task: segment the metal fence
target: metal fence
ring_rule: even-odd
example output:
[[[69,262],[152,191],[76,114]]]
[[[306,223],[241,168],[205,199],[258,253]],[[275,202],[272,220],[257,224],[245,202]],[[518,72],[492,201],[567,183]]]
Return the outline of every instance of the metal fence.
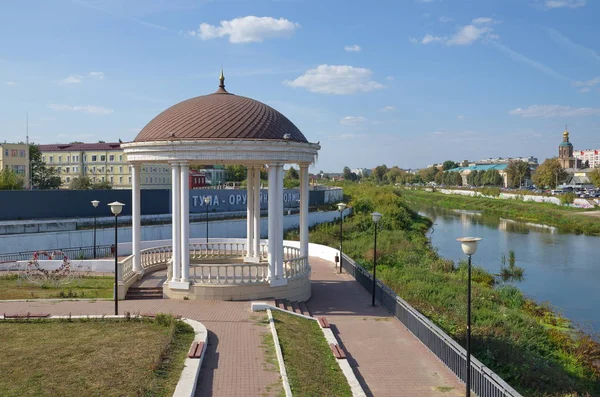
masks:
[[[29,251],[14,253],[0,254],[0,262],[7,262],[31,260],[36,252],[43,251],[50,253],[54,251],[61,251],[70,259],[92,259],[94,256],[94,246],[87,246],[85,247],[80,247],[60,249],[53,249],[33,251]],[[100,245],[96,247],[96,258],[108,258],[114,255],[111,245]],[[42,255],[38,259],[42,260],[47,258]],[[57,259],[62,259],[62,257]]]
[[[375,296],[377,300],[393,314],[456,375],[464,382],[466,381],[466,351],[454,340],[385,285],[377,280]],[[472,356],[471,361],[471,389],[480,397],[520,397],[522,396],[496,374]],[[373,281],[372,275],[361,266],[344,254],[342,261],[343,268],[351,275],[366,289],[371,293]]]

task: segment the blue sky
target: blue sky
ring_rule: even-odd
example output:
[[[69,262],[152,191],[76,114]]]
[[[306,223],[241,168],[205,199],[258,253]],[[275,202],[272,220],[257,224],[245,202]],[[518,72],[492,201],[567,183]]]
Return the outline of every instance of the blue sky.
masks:
[[[0,34],[4,37],[0,50],[0,140],[25,140],[25,111],[29,112],[30,139],[39,143],[130,140],[159,112],[184,99],[214,92],[222,63],[229,92],[258,99],[281,111],[297,125],[309,140],[323,145],[315,170],[340,171],[343,166],[372,167],[382,163],[415,169],[437,161],[533,155],[542,159],[555,155],[566,123],[576,149],[600,148],[600,27],[600,4],[591,0],[501,0],[491,1],[425,0],[368,1],[342,0],[212,0],[55,0],[47,2],[24,0],[4,3],[0,15]]]

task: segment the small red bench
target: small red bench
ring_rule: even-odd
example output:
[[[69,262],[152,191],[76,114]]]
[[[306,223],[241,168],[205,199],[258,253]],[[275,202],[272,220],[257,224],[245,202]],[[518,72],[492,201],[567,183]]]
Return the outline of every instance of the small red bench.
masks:
[[[336,359],[346,359],[346,355],[342,348],[339,345],[335,344],[330,344],[330,347]]]
[[[48,313],[40,313],[36,314],[27,312],[29,313],[23,314],[8,314],[4,313],[4,318],[7,319],[18,319],[37,318],[46,318],[50,316],[50,314]]]
[[[201,358],[202,353],[204,345],[204,342],[193,342],[191,347],[188,353],[188,357],[197,359]]]
[[[317,319],[319,324],[321,327],[322,328],[330,328],[330,325],[325,317],[318,317]]]

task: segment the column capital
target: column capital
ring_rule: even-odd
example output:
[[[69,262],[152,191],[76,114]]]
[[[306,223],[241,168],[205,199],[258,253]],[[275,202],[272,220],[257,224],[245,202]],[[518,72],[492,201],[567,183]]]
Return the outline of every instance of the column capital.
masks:
[[[172,161],[174,162],[169,162],[169,165],[173,168],[175,168],[180,167],[181,163],[182,162],[176,161]]]
[[[311,165],[308,163],[298,163],[299,168],[307,168]]]
[[[142,163],[136,162],[129,162],[129,167],[139,169],[141,167]]]

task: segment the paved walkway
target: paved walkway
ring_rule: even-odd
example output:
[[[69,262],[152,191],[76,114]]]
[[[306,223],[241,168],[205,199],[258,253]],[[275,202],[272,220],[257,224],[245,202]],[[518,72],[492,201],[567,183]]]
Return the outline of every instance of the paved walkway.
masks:
[[[196,396],[209,397],[259,397],[277,396],[282,386],[277,368],[266,362],[264,349],[262,345],[264,333],[270,332],[268,327],[258,321],[265,319],[266,315],[250,312],[250,302],[197,301],[165,300],[135,300],[119,302],[119,312],[141,313],[146,312],[178,314],[202,322],[209,331],[207,353],[201,372]],[[69,302],[8,302],[0,303],[0,313],[9,313],[44,312],[56,315],[81,314],[113,314],[114,306],[113,301],[83,302],[73,301]]]
[[[312,297],[307,304],[313,316],[326,316],[333,325],[332,329],[348,354],[348,359],[368,396],[384,397],[389,396],[397,397],[462,396],[464,386],[445,366],[398,321],[383,308],[371,306],[371,297],[350,275],[337,273],[333,263],[312,257],[311,261],[312,271]],[[266,363],[262,337],[269,329],[259,322],[265,315],[250,312],[250,302],[188,301],[163,299],[123,301],[119,303],[119,312],[128,311],[132,313],[151,312],[173,313],[202,322],[209,330],[209,343],[206,358],[200,375],[197,396],[254,397],[277,395],[281,389],[278,369]],[[72,302],[0,302],[0,313],[46,312],[57,315],[76,314],[112,314],[114,306],[112,301],[84,302]],[[146,286],[153,286],[161,283],[165,274],[161,271],[151,274],[140,283]]]
[[[312,276],[312,296],[307,305],[313,316],[326,316],[332,326],[334,333],[348,354],[348,359],[367,395],[378,397],[399,397],[460,396],[464,395],[464,386],[452,372],[397,320],[384,308],[371,306],[371,295],[348,274],[339,274],[333,263],[321,259],[311,258]]]

